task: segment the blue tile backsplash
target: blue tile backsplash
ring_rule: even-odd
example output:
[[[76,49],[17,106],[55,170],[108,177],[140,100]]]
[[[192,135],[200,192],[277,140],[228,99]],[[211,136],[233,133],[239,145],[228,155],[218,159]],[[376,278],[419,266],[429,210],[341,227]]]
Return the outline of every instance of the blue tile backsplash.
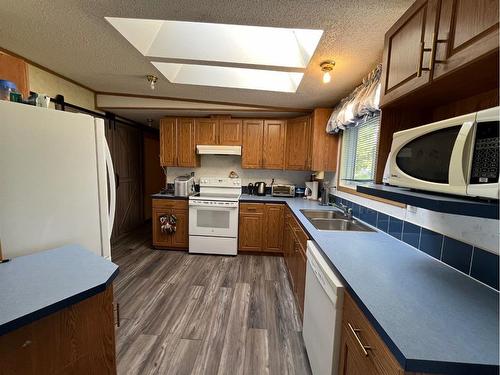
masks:
[[[444,238],[442,256],[442,261],[459,270],[465,273],[469,274],[471,263],[472,253],[473,247],[470,245],[454,239],[445,236]]]
[[[499,290],[499,256],[492,253],[438,233],[409,222],[401,220],[373,209],[336,196],[331,196],[331,200],[338,204],[338,202],[352,208],[354,216],[406,243],[416,248],[462,272],[498,290]]]

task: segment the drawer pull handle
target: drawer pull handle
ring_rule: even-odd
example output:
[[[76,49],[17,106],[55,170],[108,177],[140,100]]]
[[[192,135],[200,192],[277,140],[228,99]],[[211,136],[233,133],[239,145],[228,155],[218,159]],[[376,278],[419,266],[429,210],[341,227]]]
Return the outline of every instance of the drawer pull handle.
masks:
[[[368,356],[368,350],[372,350],[371,346],[363,345],[358,334],[358,333],[362,330],[353,328],[353,326],[349,323],[348,322],[348,326],[355,338],[360,347],[363,352],[365,356]]]

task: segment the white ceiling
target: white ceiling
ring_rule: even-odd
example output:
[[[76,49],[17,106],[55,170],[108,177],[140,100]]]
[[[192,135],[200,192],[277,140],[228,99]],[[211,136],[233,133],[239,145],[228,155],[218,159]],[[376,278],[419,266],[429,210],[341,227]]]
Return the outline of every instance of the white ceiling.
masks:
[[[280,107],[312,108],[318,106],[331,106],[350,92],[381,59],[385,32],[404,12],[414,0],[265,0],[190,0],[176,1],[154,0],[149,1],[119,0],[94,1],[86,0],[54,0],[35,3],[29,0],[3,0],[0,15],[0,46],[98,91],[128,93]],[[150,62],[115,30],[103,17],[121,17],[219,23],[294,28],[321,29],[325,31],[298,88],[296,93],[282,93],[265,91],[177,84],[172,84],[151,66]],[[322,84],[319,63],[332,58],[336,63],[330,84]],[[156,91],[151,91],[144,76],[151,73],[159,77]]]

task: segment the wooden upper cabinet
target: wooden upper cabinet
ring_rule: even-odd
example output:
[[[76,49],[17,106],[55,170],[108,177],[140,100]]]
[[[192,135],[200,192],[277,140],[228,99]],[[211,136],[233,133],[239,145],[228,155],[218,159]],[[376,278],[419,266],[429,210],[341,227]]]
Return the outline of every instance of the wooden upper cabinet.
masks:
[[[383,59],[382,92],[381,104],[386,104],[430,82],[431,74],[429,63],[432,59],[432,50],[437,22],[437,0],[417,0],[389,30],[385,36]]]
[[[160,120],[160,162],[161,166],[177,166],[177,120],[174,118],[164,118]]]
[[[203,118],[203,119],[195,119],[196,137],[196,144],[203,145],[213,145],[217,144],[217,127],[218,123],[216,119],[208,119]]]
[[[264,168],[271,169],[284,169],[284,151],[285,131],[286,121],[282,120],[264,120],[263,143],[263,159],[262,164]]]
[[[182,167],[194,167],[198,166],[198,161],[199,159],[196,154],[195,129],[194,119],[188,118],[179,118],[177,121],[177,166]]]
[[[242,168],[262,168],[263,165],[262,160],[263,140],[264,132],[264,120],[243,120],[243,127],[242,150]]]
[[[219,119],[218,126],[218,144],[223,145],[235,145],[237,146],[242,145],[242,120],[234,119]]]
[[[22,93],[24,99],[28,98],[30,89],[29,88],[29,83],[28,64],[23,60],[4,53],[0,52],[0,75],[1,79],[8,80],[15,83],[17,87],[18,92]]]
[[[292,119],[287,121],[286,136],[285,159],[285,169],[290,170],[306,170],[310,169],[310,148],[311,126],[311,119],[308,115],[300,118]]]
[[[326,133],[326,124],[333,110],[329,108],[316,108],[313,112],[311,120],[312,136],[310,143],[310,150],[309,169],[315,171],[336,171],[337,165],[337,160],[339,141],[339,135],[333,135]]]
[[[434,65],[434,78],[444,75],[490,52],[498,50],[499,44],[499,0],[442,0],[436,46],[436,51]]]

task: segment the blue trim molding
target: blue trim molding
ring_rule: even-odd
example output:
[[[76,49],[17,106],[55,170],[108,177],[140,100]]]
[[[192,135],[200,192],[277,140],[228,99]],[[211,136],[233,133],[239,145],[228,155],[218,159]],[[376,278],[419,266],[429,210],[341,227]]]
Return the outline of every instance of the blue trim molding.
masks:
[[[423,252],[446,264],[499,291],[499,256],[479,248],[428,229],[409,222],[405,221],[334,195],[330,195],[330,201],[339,204],[343,204],[353,209],[353,216],[377,228]]]

